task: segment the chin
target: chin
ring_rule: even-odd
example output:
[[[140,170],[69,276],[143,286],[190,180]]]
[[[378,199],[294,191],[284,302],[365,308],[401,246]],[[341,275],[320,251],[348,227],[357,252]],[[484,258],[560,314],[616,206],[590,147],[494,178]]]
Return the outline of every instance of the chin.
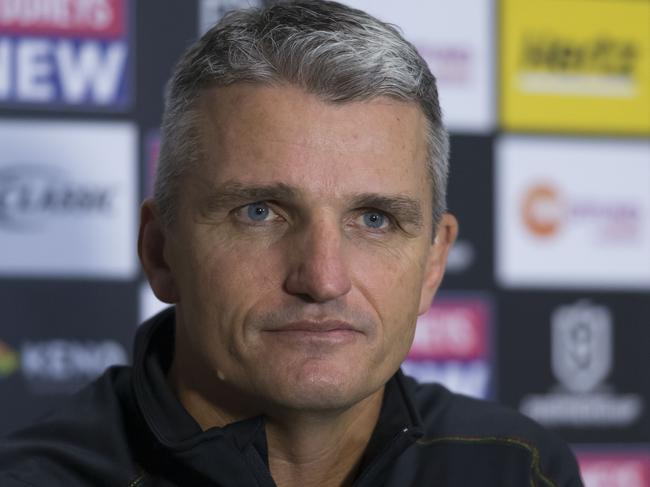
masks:
[[[295,388],[282,394],[276,394],[272,401],[280,408],[308,412],[316,412],[337,411],[349,408],[370,394],[350,394],[346,392],[329,387],[307,387],[303,388]]]
[[[366,374],[364,369],[359,367],[355,376],[354,369],[350,368],[344,371],[336,367],[330,368],[321,365],[314,367],[305,367],[300,371],[294,371],[281,377],[277,377],[268,383],[276,385],[269,392],[273,403],[280,407],[308,411],[320,411],[345,409],[350,407],[369,396],[382,386],[382,382],[373,387],[374,381]]]

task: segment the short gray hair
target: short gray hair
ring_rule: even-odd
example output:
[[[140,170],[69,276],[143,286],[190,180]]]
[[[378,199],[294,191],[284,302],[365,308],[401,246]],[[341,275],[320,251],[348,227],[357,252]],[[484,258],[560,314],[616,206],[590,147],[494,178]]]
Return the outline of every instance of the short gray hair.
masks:
[[[202,156],[196,101],[206,88],[245,82],[267,85],[294,84],[330,103],[362,101],[384,96],[407,102],[417,103],[425,116],[427,124],[428,160],[427,167],[433,190],[433,217],[434,229],[446,209],[449,139],[442,122],[435,79],[414,46],[405,40],[394,26],[380,21],[364,12],[330,1],[300,0],[291,2],[279,2],[267,8],[233,11],[225,16],[186,51],[178,63],[167,87],[161,134],[162,139],[154,193],[155,202],[164,224],[169,226],[174,220],[179,182],[186,170]]]

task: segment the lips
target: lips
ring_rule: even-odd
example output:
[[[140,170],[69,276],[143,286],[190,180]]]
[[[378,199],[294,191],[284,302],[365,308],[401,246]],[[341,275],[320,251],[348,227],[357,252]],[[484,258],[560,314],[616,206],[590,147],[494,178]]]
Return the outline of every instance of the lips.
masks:
[[[265,330],[267,338],[290,346],[299,348],[308,347],[308,349],[313,351],[315,347],[322,351],[321,347],[325,347],[329,350],[338,349],[343,346],[358,343],[358,341],[364,334],[360,328],[354,326],[349,322],[337,320],[328,320],[318,321],[305,320],[292,322]]]
[[[287,332],[322,333],[345,332],[345,331],[362,333],[348,322],[336,320],[314,321],[305,320],[303,321],[298,321],[283,325],[276,328],[265,330],[271,332]]]

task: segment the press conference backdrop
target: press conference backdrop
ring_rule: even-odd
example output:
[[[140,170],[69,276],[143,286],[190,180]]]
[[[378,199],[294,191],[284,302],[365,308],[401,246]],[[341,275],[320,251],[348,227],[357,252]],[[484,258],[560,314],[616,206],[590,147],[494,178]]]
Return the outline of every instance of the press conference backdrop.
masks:
[[[424,381],[439,381],[460,392],[502,401],[562,435],[576,450],[587,487],[650,487],[650,2],[646,0],[400,0],[352,0],[347,2],[400,26],[437,75],[444,117],[452,133],[449,209],[459,217],[461,229],[440,294],[418,323],[415,343],[404,369]],[[198,0],[178,2],[154,0],[0,0],[0,434],[28,424],[112,364],[129,362],[132,338],[139,322],[161,307],[152,295],[138,266],[135,250],[138,203],[150,193],[158,152],[163,86],[175,61],[185,48],[229,9],[258,4],[255,0]]]

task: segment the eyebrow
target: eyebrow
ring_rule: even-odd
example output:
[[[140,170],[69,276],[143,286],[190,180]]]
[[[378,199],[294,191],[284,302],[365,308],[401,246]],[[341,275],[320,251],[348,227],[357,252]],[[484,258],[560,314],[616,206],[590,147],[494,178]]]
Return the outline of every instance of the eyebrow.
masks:
[[[201,207],[202,214],[210,214],[225,209],[230,209],[234,204],[261,201],[289,201],[297,198],[297,191],[293,188],[283,183],[277,183],[268,185],[252,186],[237,182],[228,182],[216,187],[211,187],[208,194],[203,200]]]
[[[372,193],[366,193],[357,195],[353,198],[353,206],[360,208],[371,208],[380,210],[393,216],[402,223],[410,224],[420,229],[423,225],[423,213],[421,205],[417,200],[403,195],[384,195]]]
[[[253,186],[238,182],[227,182],[215,187],[211,187],[201,206],[201,211],[205,216],[241,204],[259,201],[272,201],[285,202],[294,201],[299,198],[299,191],[295,188],[284,183],[277,183],[266,185],[257,185]],[[349,205],[355,208],[373,208],[392,215],[401,223],[413,225],[419,230],[423,225],[423,212],[420,202],[410,197],[402,195],[386,195],[375,193],[363,193],[352,196]]]

